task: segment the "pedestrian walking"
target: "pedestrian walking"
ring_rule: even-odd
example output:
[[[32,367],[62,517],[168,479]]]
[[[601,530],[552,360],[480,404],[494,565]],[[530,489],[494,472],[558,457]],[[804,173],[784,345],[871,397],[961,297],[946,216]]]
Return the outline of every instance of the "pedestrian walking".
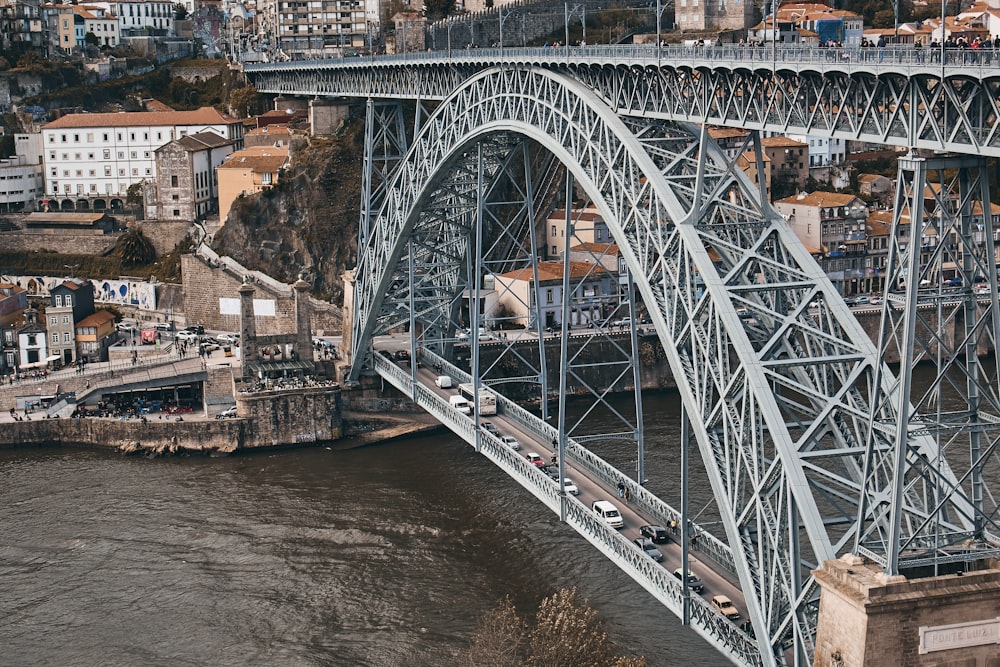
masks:
[[[624,490],[624,498],[627,504],[630,500],[631,496],[630,489],[626,487]]]
[[[623,481],[619,481],[617,487],[619,493],[619,497],[624,497],[625,491],[625,485]]]

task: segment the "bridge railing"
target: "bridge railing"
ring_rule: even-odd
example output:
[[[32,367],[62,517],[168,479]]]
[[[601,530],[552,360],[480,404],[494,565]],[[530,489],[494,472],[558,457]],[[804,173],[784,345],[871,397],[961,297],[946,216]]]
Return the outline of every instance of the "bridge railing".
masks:
[[[567,457],[595,478],[614,489],[620,481],[629,489],[632,503],[646,515],[661,522],[666,526],[673,524],[680,527],[682,523],[681,513],[634,480],[624,477],[621,472],[597,455],[570,438],[567,444]],[[689,544],[695,550],[713,560],[731,573],[736,575],[736,568],[732,552],[728,545],[694,522],[690,522],[690,533]],[[497,392],[498,404],[504,414],[531,432],[541,434],[548,442],[559,436],[557,429]],[[418,359],[438,367],[463,383],[472,382],[472,376],[425,348],[419,348]],[[398,365],[381,359],[395,367],[395,371],[402,372]]]
[[[334,57],[320,60],[280,62],[244,66],[247,72],[304,69],[315,63],[349,66],[372,63],[391,65],[409,62],[498,60],[517,61],[585,62],[589,60],[632,60],[653,63],[682,63],[695,65],[714,62],[752,68],[811,64],[842,68],[846,66],[862,66],[869,69],[885,66],[934,67],[946,66],[950,68],[990,70],[995,73],[1000,57],[1000,52],[992,47],[980,49],[914,47],[910,46],[864,47],[823,47],[801,44],[755,46],[734,44],[701,46],[667,45],[659,48],[655,45],[598,45],[544,48],[532,47],[512,48],[458,49],[375,56],[363,59]]]
[[[398,365],[380,355],[375,355],[374,362],[376,371],[399,390],[411,395],[415,402],[470,443],[479,444],[480,452],[508,474],[557,514],[563,511],[567,523],[678,616],[683,615],[684,599],[683,583],[665,568],[656,562],[572,495],[561,494],[559,485],[526,459],[502,443],[500,439],[487,432],[476,429],[474,420],[458,412],[442,397],[420,383],[414,384],[410,375]],[[688,602],[692,628],[720,650],[746,665],[762,665],[759,651],[755,642],[702,598],[689,592]],[[447,372],[464,381],[472,381],[468,374],[447,363]],[[518,409],[532,417],[518,406],[504,404],[505,415],[512,416]],[[445,364],[438,356],[427,353],[423,357],[432,359],[445,370]]]

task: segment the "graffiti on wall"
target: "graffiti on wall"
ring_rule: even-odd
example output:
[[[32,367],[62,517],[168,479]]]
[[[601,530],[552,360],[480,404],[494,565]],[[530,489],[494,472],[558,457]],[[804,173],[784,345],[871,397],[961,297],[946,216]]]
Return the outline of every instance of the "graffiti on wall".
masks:
[[[143,281],[106,279],[108,280],[94,280],[94,299],[98,302],[136,307],[141,310],[155,311],[157,307],[155,284]],[[13,284],[25,289],[30,296],[47,297],[51,289],[65,281],[64,277],[1,275],[0,281]]]

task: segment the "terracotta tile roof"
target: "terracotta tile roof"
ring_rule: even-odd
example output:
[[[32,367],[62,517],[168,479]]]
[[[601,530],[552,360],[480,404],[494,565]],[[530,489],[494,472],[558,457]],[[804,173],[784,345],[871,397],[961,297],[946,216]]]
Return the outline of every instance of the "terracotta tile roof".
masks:
[[[854,202],[857,198],[855,195],[829,192],[818,192],[808,193],[803,196],[799,195],[795,195],[778,200],[774,203],[791,204],[795,204],[803,206],[814,206],[818,207],[831,206],[845,206]]]
[[[579,279],[588,276],[595,278],[604,278],[608,272],[599,265],[583,262],[570,262],[570,279]],[[562,281],[564,263],[555,261],[538,262],[538,270],[539,282]],[[531,266],[502,274],[497,277],[515,280],[531,282],[533,277]]]
[[[878,174],[874,174],[864,173],[860,174],[858,178],[859,182],[872,182],[880,178],[889,178]]]
[[[76,328],[85,327],[97,327],[115,318],[114,314],[106,310],[99,310],[75,323]]]
[[[203,107],[193,111],[160,111],[68,114],[43,126],[42,130],[51,129],[64,129],[94,127],[162,126],[205,125],[238,123],[237,119],[222,113],[211,107]]]
[[[287,125],[279,124],[274,124],[252,129],[245,136],[261,136],[284,135],[290,135],[291,133]]]
[[[618,255],[618,247],[616,243],[595,243],[585,242],[570,248],[570,252],[590,252],[596,255]]]
[[[155,99],[150,99],[145,102],[145,108],[147,112],[165,112],[174,111],[173,108]]]
[[[776,136],[774,137],[763,138],[761,141],[762,146],[767,147],[807,147],[806,143],[797,141],[783,136]]]
[[[224,163],[217,168],[222,169],[250,169],[256,173],[275,172],[288,163],[288,150],[284,148],[272,147],[252,147],[230,154]]]
[[[750,131],[736,128],[721,128],[709,127],[708,132],[709,136],[716,140],[724,138],[745,138],[749,133]]]
[[[587,209],[571,211],[571,220],[576,221],[586,221],[591,222],[603,219],[596,208],[588,207]],[[566,209],[556,209],[549,214],[548,219],[557,222],[565,222],[566,218]]]

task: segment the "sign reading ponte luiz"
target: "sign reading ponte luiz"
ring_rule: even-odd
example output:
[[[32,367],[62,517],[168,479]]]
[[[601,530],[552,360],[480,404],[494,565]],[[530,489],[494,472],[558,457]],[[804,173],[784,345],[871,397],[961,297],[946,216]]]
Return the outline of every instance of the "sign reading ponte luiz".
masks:
[[[986,620],[930,627],[924,626],[919,629],[920,637],[919,654],[925,654],[936,651],[970,647],[992,644],[1000,644],[1000,618]]]

